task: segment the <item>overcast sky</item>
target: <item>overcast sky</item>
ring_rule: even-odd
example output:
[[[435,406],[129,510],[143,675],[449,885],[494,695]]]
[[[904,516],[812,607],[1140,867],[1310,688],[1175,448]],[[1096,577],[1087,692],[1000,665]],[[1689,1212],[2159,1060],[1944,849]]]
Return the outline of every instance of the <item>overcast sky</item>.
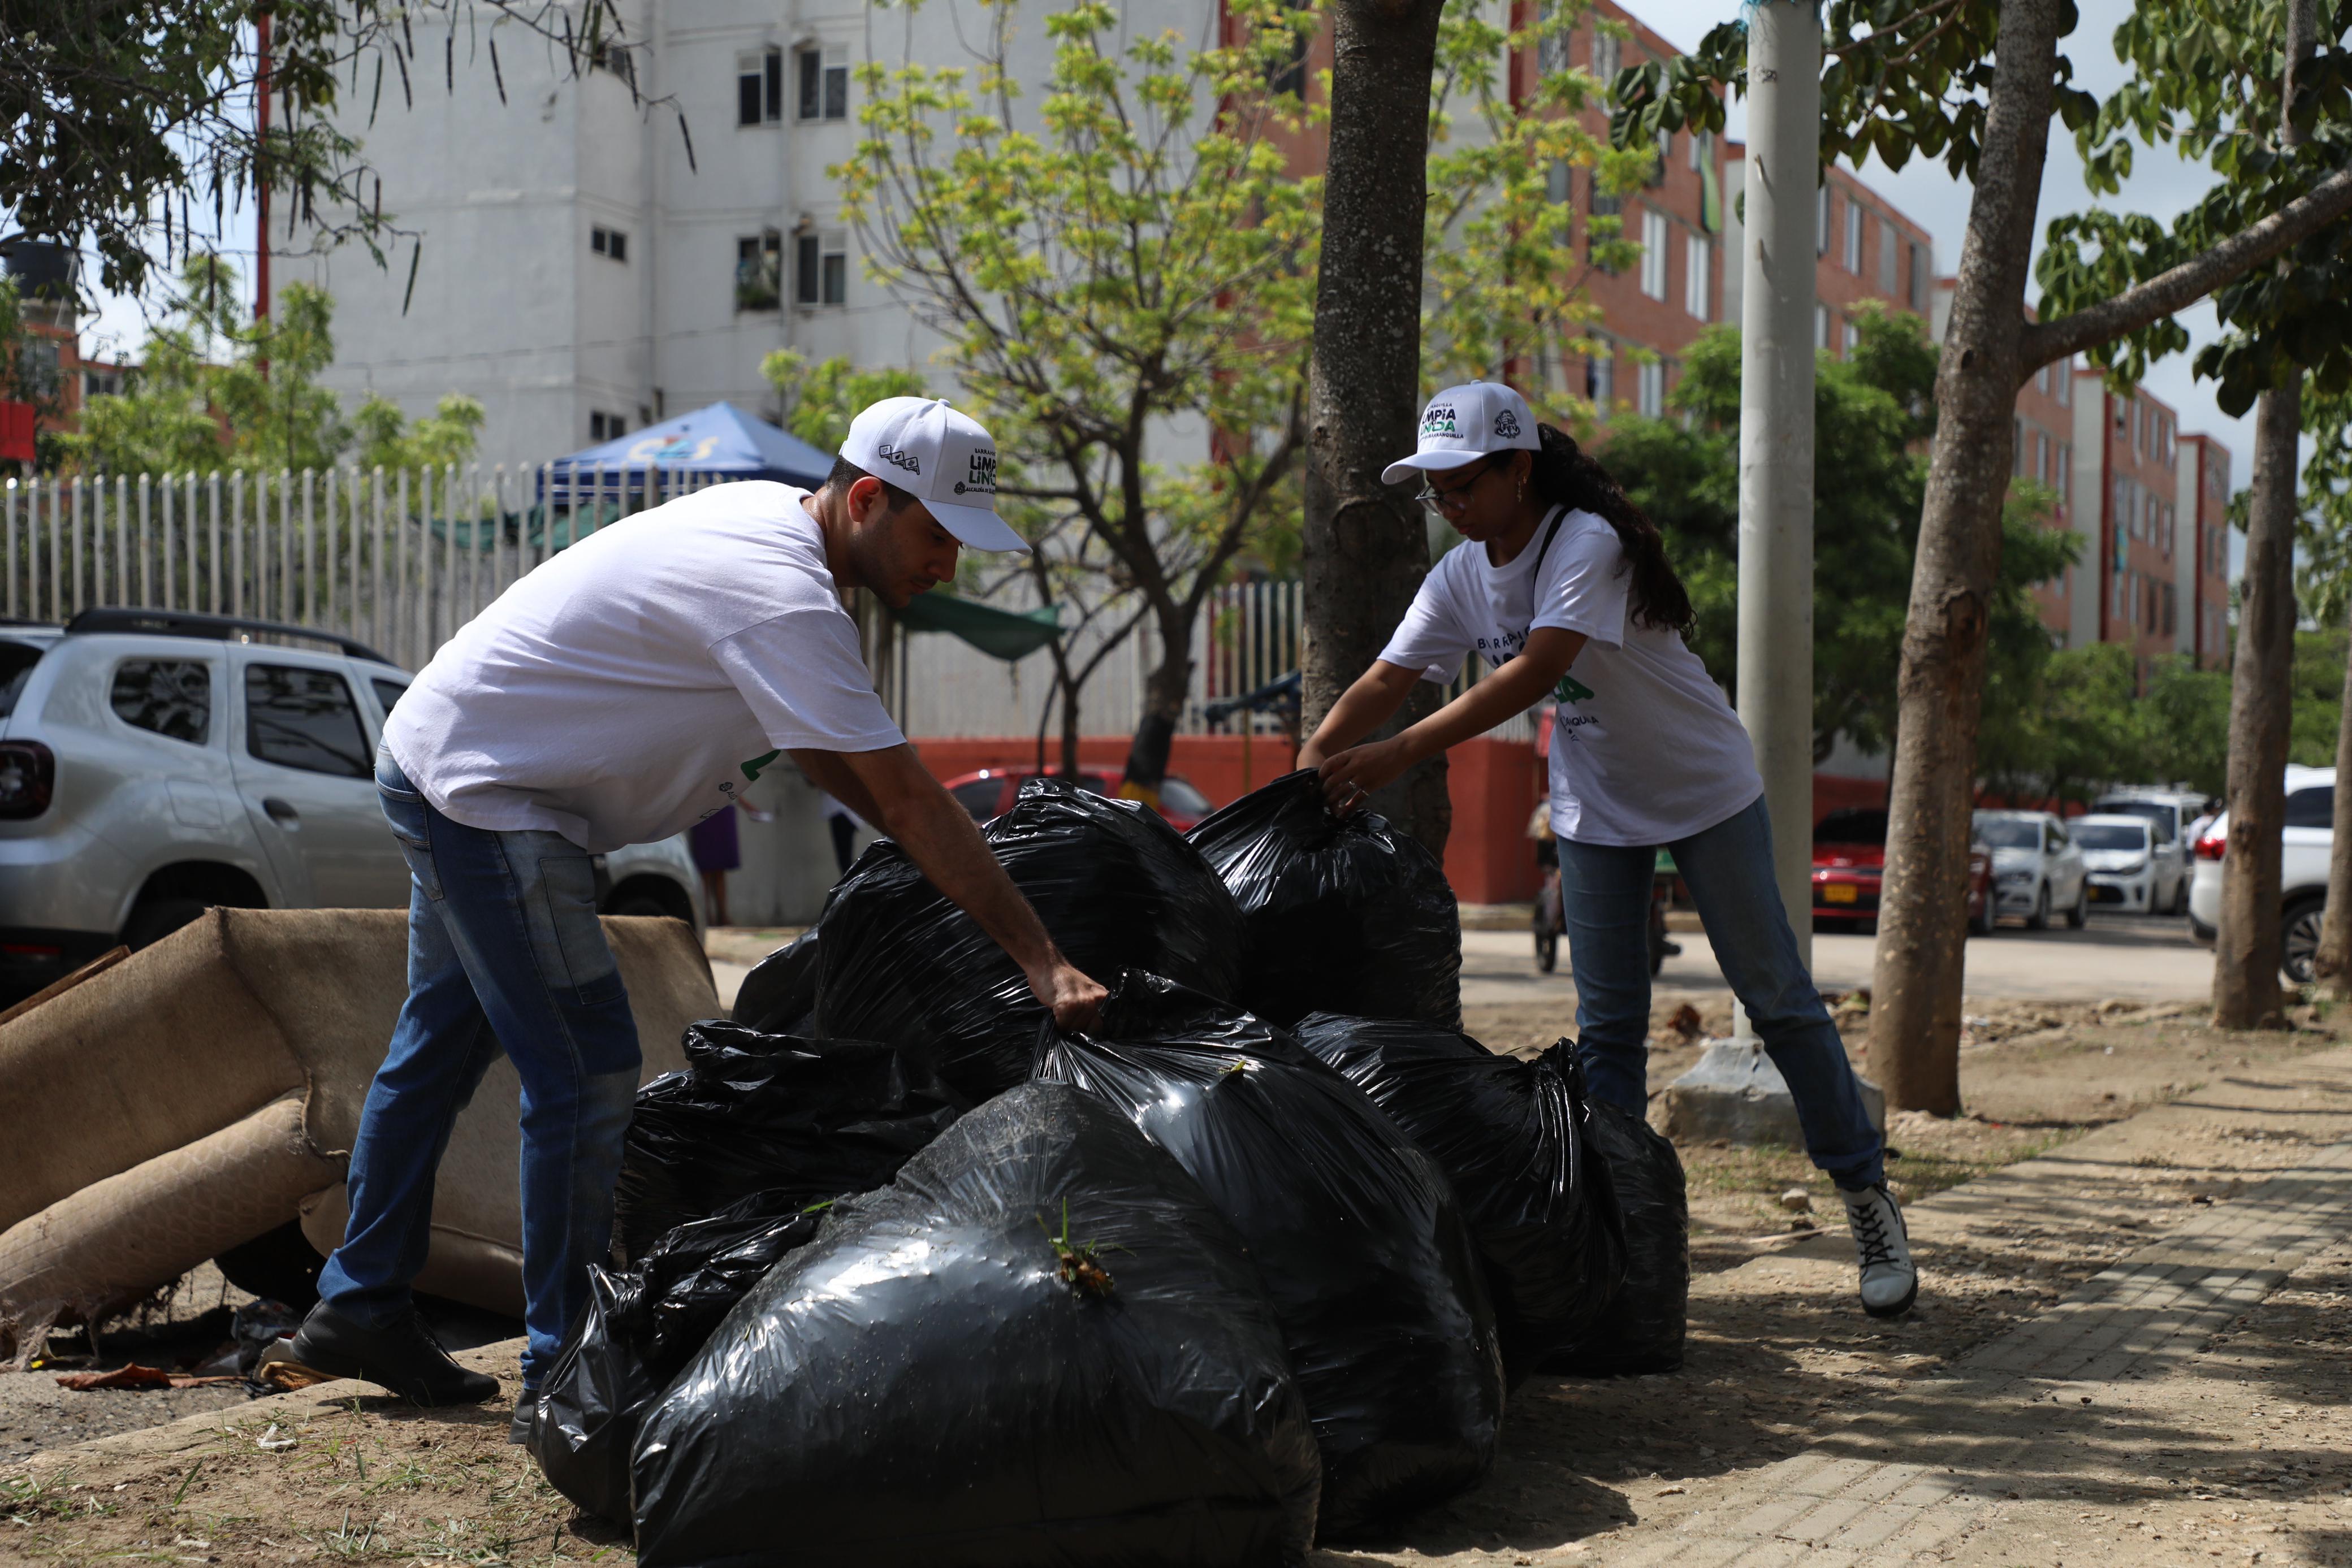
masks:
[[[2063,125],[2053,125],[2036,225],[2037,236],[2053,217],[2104,205],[2169,220],[2201,197],[2212,183],[2210,169],[2183,161],[2169,148],[2136,148],[2134,178],[2125,183],[2121,198],[2095,201],[2084,183],[2082,162]],[[1947,172],[1941,162],[1915,160],[1898,173],[1872,157],[1860,171],[1864,180],[1933,235],[1938,274],[1949,275],[1958,263],[1972,187]],[[2243,489],[2249,481],[2252,449],[2252,416],[2231,420],[2214,402],[2211,383],[2192,378],[2187,353],[2156,362],[2143,383],[2151,393],[2179,411],[2181,433],[2211,434],[2231,449],[2232,486]],[[2131,11],[2126,0],[2077,0],[2083,23],[2059,47],[2073,63],[2074,82],[2103,97],[2122,82],[2125,72],[2113,52],[2112,34]],[[1693,49],[1709,28],[1738,15],[1738,0],[1618,0],[1626,9],[1680,49]],[[2196,347],[2218,335],[2210,306],[2200,305],[2181,318]],[[1736,96],[1728,105],[1728,133],[1745,140],[1745,106]]]

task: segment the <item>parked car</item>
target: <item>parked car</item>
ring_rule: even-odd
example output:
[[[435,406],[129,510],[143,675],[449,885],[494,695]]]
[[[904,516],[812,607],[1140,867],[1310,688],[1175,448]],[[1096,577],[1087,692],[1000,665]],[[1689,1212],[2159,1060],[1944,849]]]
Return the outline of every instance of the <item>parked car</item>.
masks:
[[[1874,809],[1839,809],[1827,813],[1814,828],[1812,883],[1813,925],[1819,930],[1836,930],[1875,922],[1880,897],[1888,821],[1886,810]],[[1971,844],[1968,913],[1971,931],[1988,936],[1995,929],[1991,855],[1982,844]]]
[[[2282,831],[2281,912],[2284,973],[2298,985],[2309,982],[2324,910],[2332,846],[2334,768],[2289,766],[2285,771],[2285,806]],[[2195,862],[2189,904],[2191,936],[2208,945],[2215,940],[2230,816],[2224,810],[2193,845]]]
[[[2188,910],[2192,862],[2189,830],[2210,807],[2210,799],[2198,792],[2151,788],[2132,788],[2112,790],[2093,803],[2092,815],[2137,815],[2148,821],[2151,829],[2150,862],[2156,883],[2152,911],[2181,915]]]
[[[2156,824],[2148,816],[2115,813],[2095,813],[2073,820],[2068,828],[2083,853],[2089,878],[2091,903],[2138,913],[2172,913],[2175,903],[2185,903],[2186,881],[2168,891],[2165,862],[2157,854]]]
[[[117,944],[142,948],[211,907],[406,907],[410,894],[408,868],[379,806],[372,775],[382,724],[412,676],[360,643],[295,626],[184,613],[94,608],[56,625],[0,624],[0,991],[21,997]],[[699,925],[698,878],[681,836],[599,857],[604,913],[668,915]]]
[[[984,822],[1010,809],[1023,782],[1041,775],[1034,770],[985,768],[945,780],[946,789],[977,822]],[[1216,809],[1205,796],[1181,776],[1171,775],[1162,781],[1160,813],[1179,832],[1188,831]],[[1089,771],[1079,773],[1076,782],[1090,792],[1108,796],[1116,794],[1119,780],[1104,774]]]
[[[2068,926],[2081,928],[2087,918],[2090,886],[2082,852],[2059,817],[2041,810],[1982,810],[1973,813],[1973,835],[1990,848],[1999,915],[2021,915],[2030,929],[2047,929],[2053,912],[2063,911]]]

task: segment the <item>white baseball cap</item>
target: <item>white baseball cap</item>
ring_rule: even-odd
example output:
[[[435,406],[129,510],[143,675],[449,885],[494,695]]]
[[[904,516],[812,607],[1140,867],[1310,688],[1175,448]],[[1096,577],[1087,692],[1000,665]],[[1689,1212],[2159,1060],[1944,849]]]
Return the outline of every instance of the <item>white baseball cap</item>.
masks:
[[[901,395],[874,402],[855,417],[838,455],[870,475],[913,495],[942,527],[967,547],[989,551],[1026,551],[1029,547],[993,510],[998,459],[995,443],[980,423],[940,400]]]
[[[1418,472],[1452,470],[1498,451],[1540,449],[1536,420],[1522,395],[1506,384],[1475,381],[1445,389],[1433,395],[1422,414],[1416,453],[1388,465],[1381,474],[1384,484],[1398,484]]]

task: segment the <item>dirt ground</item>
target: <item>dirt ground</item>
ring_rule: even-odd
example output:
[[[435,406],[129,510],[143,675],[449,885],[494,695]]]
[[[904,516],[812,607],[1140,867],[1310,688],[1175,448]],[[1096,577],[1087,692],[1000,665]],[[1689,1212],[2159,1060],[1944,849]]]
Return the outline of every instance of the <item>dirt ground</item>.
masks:
[[[1510,1563],[1605,1559],[1610,1531],[1670,1517],[1705,1480],[1790,1455],[1876,1398],[1912,1385],[2034,1313],[2196,1205],[2223,1201],[2284,1156],[2274,1139],[2170,1132],[2102,1166],[2101,1185],[2028,1219],[1940,1220],[1919,1235],[1927,1281],[1915,1313],[1892,1324],[1866,1320],[1852,1305],[1852,1256],[1831,1187],[1796,1152],[1704,1145],[1682,1149],[1692,1188],[1694,1274],[1689,1357],[1678,1374],[1604,1383],[1538,1376],[1516,1393],[1496,1470],[1479,1490],[1419,1518],[1384,1550],[1318,1555],[1319,1563],[1412,1563],[1446,1554]],[[322,1560],[503,1563],[631,1560],[621,1532],[575,1513],[505,1441],[505,1407],[419,1412],[340,1386],[244,1406],[225,1430],[171,1429],[67,1450],[61,1445],[186,1414],[186,1394],[67,1394],[55,1425],[0,1427],[0,1562],[90,1563],[102,1559],[267,1565]],[[2086,1486],[2070,1531],[2096,1517],[2113,1525],[2115,1563],[2147,1561],[2193,1542],[2195,1556],[2280,1562],[2286,1530],[2306,1543],[2352,1539],[2350,1433],[2318,1414],[2352,1406],[2352,1334],[2339,1322],[2352,1290],[2352,1257],[2338,1249],[2242,1321],[2225,1349],[2245,1368],[2212,1416],[2243,1448],[2225,1474],[2197,1434],[2182,1440],[2196,1472],[2157,1500],[2124,1503]],[[1913,1200],[2065,1146],[2150,1106],[2208,1087],[2290,1081],[2295,1059],[2352,1036],[2306,1010],[2292,1034],[2227,1035],[2179,1009],[2007,1008],[1971,1020],[1961,1069],[1969,1115],[1952,1122],[1902,1116],[1891,1131],[1897,1189]],[[1662,1007],[1654,1035],[1653,1091],[1696,1060],[1702,1038],[1728,1031],[1728,1017],[1674,1019]],[[1564,1022],[1527,1009],[1488,1008],[1465,1022],[1496,1050],[1539,1050]],[[2021,1503],[2010,1561],[2036,1563],[2055,1525]],[[512,1381],[513,1345],[467,1355]],[[1848,1009],[1849,1044],[1866,1076],[1859,1008]],[[1779,1200],[1803,1188],[1811,1212],[1795,1215]],[[2332,1561],[2316,1544],[2294,1561]]]

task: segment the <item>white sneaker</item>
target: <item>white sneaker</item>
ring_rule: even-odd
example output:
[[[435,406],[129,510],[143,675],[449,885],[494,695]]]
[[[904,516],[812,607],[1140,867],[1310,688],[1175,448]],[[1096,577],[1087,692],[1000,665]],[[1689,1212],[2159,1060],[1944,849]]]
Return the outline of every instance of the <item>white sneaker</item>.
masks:
[[[1895,1317],[1905,1313],[1913,1305],[1918,1291],[1918,1273],[1907,1247],[1907,1231],[1899,1205],[1883,1183],[1860,1190],[1840,1188],[1857,1249],[1860,1270],[1860,1296],[1866,1312],[1874,1317]]]

